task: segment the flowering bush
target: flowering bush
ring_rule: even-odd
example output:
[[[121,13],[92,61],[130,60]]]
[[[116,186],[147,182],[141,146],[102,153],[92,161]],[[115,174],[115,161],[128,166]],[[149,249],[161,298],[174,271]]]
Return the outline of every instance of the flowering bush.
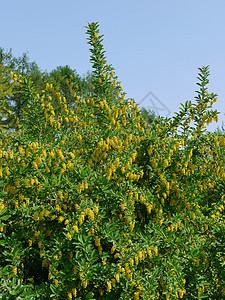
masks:
[[[115,75],[113,66],[107,65],[97,22],[86,26],[93,67],[93,91],[83,96],[69,78],[62,78],[70,87],[71,94],[74,98],[74,104],[70,108],[66,101],[52,84],[48,84],[41,94],[37,94],[30,81],[20,76],[15,78],[28,105],[24,109],[22,122],[17,121],[17,130],[10,134],[2,133],[0,145],[0,178],[3,189],[1,199],[0,228],[1,232],[0,275],[2,282],[10,281],[15,283],[2,284],[1,291],[2,299],[11,299],[10,290],[15,296],[23,295],[23,299],[209,299],[221,299],[225,297],[225,252],[224,248],[225,220],[224,216],[225,196],[225,136],[208,133],[204,125],[218,119],[218,112],[211,108],[216,99],[216,94],[208,94],[207,87],[209,72],[208,67],[201,67],[198,78],[199,89],[194,103],[186,102],[173,118],[153,122],[150,129],[143,118],[138,107],[133,100],[127,99]],[[59,110],[56,115],[52,101],[53,96],[58,99]],[[16,283],[19,279],[19,288],[9,289],[8,285]]]

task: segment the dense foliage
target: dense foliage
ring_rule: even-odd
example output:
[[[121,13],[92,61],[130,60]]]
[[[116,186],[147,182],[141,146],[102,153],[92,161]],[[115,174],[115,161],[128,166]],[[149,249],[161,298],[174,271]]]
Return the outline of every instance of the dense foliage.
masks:
[[[225,138],[223,134],[208,133],[204,125],[218,119],[218,112],[211,108],[216,99],[216,95],[207,91],[209,71],[207,66],[200,68],[198,78],[199,89],[194,103],[186,102],[175,116],[169,119],[156,119],[148,126],[134,101],[126,98],[112,66],[107,65],[97,22],[87,25],[88,42],[93,66],[92,87],[84,93],[78,89],[73,80],[73,73],[62,79],[69,88],[71,101],[67,104],[67,99],[54,84],[49,84],[39,93],[27,77],[11,75],[20,90],[20,94],[25,103],[21,117],[17,120],[14,133],[1,133],[0,150],[0,182],[2,187],[0,207],[0,273],[1,285],[0,294],[3,299],[192,299],[223,299],[225,295],[225,220],[224,216],[225,198]]]
[[[33,87],[35,87],[36,92],[40,94],[46,87],[53,86],[55,91],[60,92],[63,97],[66,97],[68,106],[73,105],[73,97],[71,93],[71,88],[78,89],[83,95],[92,90],[91,77],[92,79],[91,73],[87,73],[84,77],[77,74],[76,70],[71,69],[69,66],[59,67],[49,72],[40,70],[40,69],[36,63],[30,61],[27,54],[25,53],[19,58],[14,57],[11,50],[7,52],[0,48],[0,104],[2,108],[0,114],[0,125],[6,129],[16,129],[16,123],[23,120],[23,110],[27,105],[27,99],[23,97],[20,84],[17,84],[17,76],[20,75],[27,78],[31,82]],[[54,94],[52,94],[52,104],[57,115],[59,108],[59,104]],[[10,79],[14,79],[14,82],[10,82]],[[70,84],[68,84],[68,79],[70,79]]]

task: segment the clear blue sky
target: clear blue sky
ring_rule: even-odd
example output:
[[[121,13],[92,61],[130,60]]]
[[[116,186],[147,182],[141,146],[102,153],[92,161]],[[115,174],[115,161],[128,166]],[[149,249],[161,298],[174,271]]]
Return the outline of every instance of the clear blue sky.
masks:
[[[68,65],[82,75],[91,69],[89,58],[89,48],[86,42],[85,26],[89,22],[99,22],[101,32],[104,36],[104,46],[108,63],[113,65],[120,81],[128,97],[133,98],[138,104],[151,91],[156,97],[151,94],[140,105],[147,107],[152,107],[154,103],[160,110],[162,116],[167,115],[170,110],[170,116],[187,100],[194,100],[198,67],[210,65],[210,77],[209,92],[218,93],[218,101],[215,108],[221,112],[219,122],[210,127],[211,131],[225,120],[225,35],[225,0],[191,0],[187,1],[173,0],[142,0],[138,1],[128,0],[112,1],[94,0],[40,0],[36,1],[26,0],[11,0],[9,1],[1,1],[0,36],[0,46],[7,50],[12,48],[14,56],[20,56],[27,51],[30,59],[38,64],[41,69],[49,71],[58,66]]]

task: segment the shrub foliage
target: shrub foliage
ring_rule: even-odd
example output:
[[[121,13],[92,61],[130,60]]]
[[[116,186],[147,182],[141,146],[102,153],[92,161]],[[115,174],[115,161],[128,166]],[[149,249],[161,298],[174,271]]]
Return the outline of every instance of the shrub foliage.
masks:
[[[221,299],[225,297],[225,238],[225,220],[224,215],[225,195],[225,136],[207,132],[205,125],[218,120],[218,112],[211,107],[216,100],[216,95],[207,91],[209,71],[208,67],[199,68],[198,82],[199,90],[194,102],[187,101],[173,118],[156,120],[148,127],[133,99],[125,99],[125,95],[111,65],[107,65],[98,23],[92,23],[87,26],[88,41],[93,68],[92,91],[84,95],[73,84],[73,78],[63,78],[70,89],[75,104],[68,106],[66,99],[51,84],[47,84],[45,90],[38,94],[30,81],[24,76],[12,76],[19,86],[26,104],[21,121],[16,121],[17,129],[11,133],[1,133],[0,150],[0,183],[2,188],[0,207],[0,263],[1,295],[2,299],[182,299]],[[56,115],[52,101],[53,97],[58,101]]]

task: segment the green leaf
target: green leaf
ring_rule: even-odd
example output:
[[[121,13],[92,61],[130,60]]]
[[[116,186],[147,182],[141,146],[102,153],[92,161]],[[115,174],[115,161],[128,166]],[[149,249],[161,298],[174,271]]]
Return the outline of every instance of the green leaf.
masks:
[[[93,292],[89,292],[86,296],[85,299],[87,300],[91,300],[93,298],[94,294]]]
[[[8,215],[4,215],[6,216],[1,216],[0,219],[3,220],[7,220],[12,216]]]
[[[5,214],[5,213],[7,210],[7,208],[5,208],[0,211],[0,216],[4,214]]]

